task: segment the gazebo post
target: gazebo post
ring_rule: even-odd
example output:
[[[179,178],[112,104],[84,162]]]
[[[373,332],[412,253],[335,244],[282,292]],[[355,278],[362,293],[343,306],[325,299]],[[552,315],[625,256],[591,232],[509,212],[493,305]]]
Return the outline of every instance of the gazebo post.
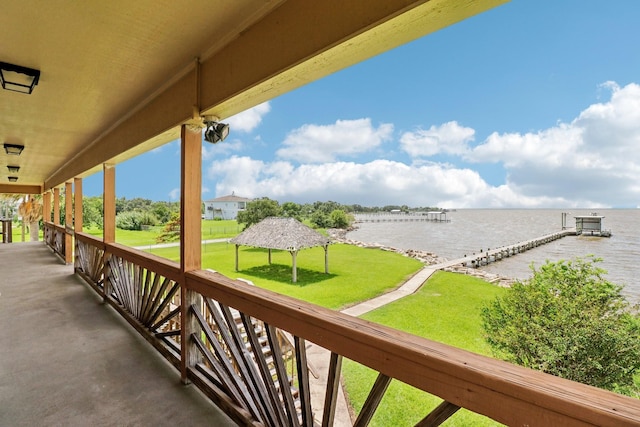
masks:
[[[239,246],[237,243],[235,246],[235,271],[239,271],[239,262],[238,258],[239,254]]]
[[[324,245],[326,246],[323,246],[325,253],[325,274],[327,274],[329,273],[328,260],[328,245]]]
[[[296,283],[297,281],[297,266],[296,259],[297,251],[291,251],[292,257],[292,279],[293,283]]]
[[[272,264],[272,260],[271,256],[272,252],[271,253],[271,248],[268,248],[268,264],[270,265]]]

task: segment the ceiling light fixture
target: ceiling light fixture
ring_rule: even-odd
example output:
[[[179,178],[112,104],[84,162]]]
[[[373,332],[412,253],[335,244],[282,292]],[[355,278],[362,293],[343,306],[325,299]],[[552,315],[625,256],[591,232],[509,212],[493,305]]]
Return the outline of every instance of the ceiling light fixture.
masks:
[[[18,173],[20,169],[20,166],[11,165],[7,165],[7,168],[10,173]]]
[[[8,179],[10,182],[16,182],[18,181],[18,177],[16,176],[9,176]]]
[[[215,120],[211,118],[205,117],[204,122],[206,127],[204,133],[204,139],[209,142],[214,144],[218,142],[223,141],[228,135],[230,130],[229,125],[224,123],[220,123]]]
[[[40,71],[34,69],[8,63],[0,62],[0,82],[3,89],[27,94],[31,94],[34,88],[38,83],[40,76]]]
[[[16,144],[4,143],[4,149],[7,155],[15,155],[19,156],[22,152],[25,146]]]

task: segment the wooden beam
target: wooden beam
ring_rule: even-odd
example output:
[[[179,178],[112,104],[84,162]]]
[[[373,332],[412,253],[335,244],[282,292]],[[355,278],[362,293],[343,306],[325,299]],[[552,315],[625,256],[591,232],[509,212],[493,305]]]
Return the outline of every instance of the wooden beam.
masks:
[[[42,194],[44,188],[40,185],[31,185],[9,184],[0,184],[0,194]]]

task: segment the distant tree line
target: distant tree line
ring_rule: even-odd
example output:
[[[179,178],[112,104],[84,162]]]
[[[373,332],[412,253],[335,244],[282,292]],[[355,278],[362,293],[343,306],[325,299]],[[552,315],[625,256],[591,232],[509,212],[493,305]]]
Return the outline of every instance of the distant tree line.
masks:
[[[368,207],[357,204],[343,204],[333,201],[318,201],[311,203],[300,204],[288,201],[281,204],[277,201],[263,196],[248,203],[245,211],[240,212],[237,219],[238,223],[247,227],[269,216],[280,216],[296,218],[301,221],[307,221],[317,228],[348,228],[353,221],[353,214],[366,213],[400,211],[405,212],[420,211],[438,209],[431,207],[423,207],[413,208],[406,205],[388,205],[381,207]],[[175,223],[179,223],[179,216],[180,206],[179,202],[154,201],[140,197],[129,199],[121,197],[115,200],[116,216],[116,228],[128,230],[140,230],[148,226],[168,226],[175,232]],[[102,196],[83,197],[83,222],[86,227],[103,228],[103,200]],[[60,197],[60,219],[64,224],[65,214],[64,195]]]

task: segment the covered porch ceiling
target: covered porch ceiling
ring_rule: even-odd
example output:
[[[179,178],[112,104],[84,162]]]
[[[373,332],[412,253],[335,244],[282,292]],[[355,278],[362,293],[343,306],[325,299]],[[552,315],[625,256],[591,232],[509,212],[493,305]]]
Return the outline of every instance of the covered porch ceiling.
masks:
[[[180,126],[205,115],[213,115],[223,119],[334,72],[498,5],[507,0],[334,0],[312,1],[290,0],[157,0],[70,1],[7,0],[2,4],[0,61],[40,70],[40,79],[32,94],[24,94],[0,89],[0,143],[25,145],[21,156],[10,156],[0,150],[0,193],[40,193],[77,177],[83,177],[100,170],[103,163],[118,163],[178,138]],[[18,173],[8,172],[8,165],[21,167]],[[8,175],[18,176],[18,182],[8,182]]]

